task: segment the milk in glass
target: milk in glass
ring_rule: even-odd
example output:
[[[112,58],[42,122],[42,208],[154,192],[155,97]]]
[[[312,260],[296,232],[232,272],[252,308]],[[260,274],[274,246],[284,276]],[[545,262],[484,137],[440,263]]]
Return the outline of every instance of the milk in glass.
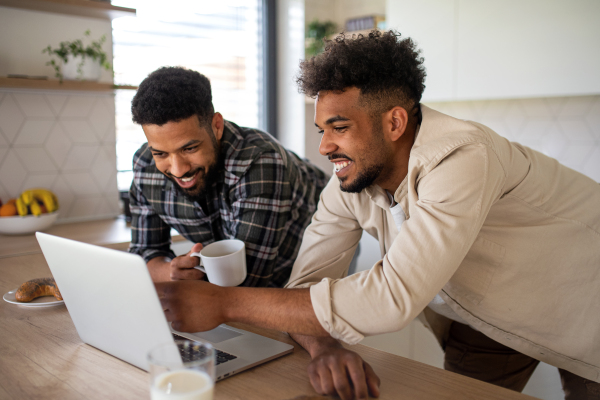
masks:
[[[154,381],[151,388],[151,400],[213,400],[213,395],[214,383],[208,374],[202,371],[187,369],[180,369],[182,370],[168,371],[157,376]]]

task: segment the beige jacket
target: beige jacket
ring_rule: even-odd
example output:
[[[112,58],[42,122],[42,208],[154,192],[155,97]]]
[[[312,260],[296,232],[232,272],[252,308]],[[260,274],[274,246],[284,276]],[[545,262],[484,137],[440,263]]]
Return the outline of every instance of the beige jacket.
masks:
[[[407,214],[399,234],[389,210],[389,200],[381,187],[373,186],[358,194],[342,193],[335,175],[322,193],[318,209],[305,235],[288,287],[310,287],[313,309],[322,326],[335,338],[354,345],[365,336],[400,330],[418,315],[444,345],[450,321],[425,307],[438,294],[465,321],[494,340],[535,358],[595,381],[600,381],[600,184],[529,148],[510,142],[483,125],[452,118],[423,106],[423,121],[410,155],[408,174],[393,196]],[[363,230],[379,240],[382,259],[369,270],[344,278]]]

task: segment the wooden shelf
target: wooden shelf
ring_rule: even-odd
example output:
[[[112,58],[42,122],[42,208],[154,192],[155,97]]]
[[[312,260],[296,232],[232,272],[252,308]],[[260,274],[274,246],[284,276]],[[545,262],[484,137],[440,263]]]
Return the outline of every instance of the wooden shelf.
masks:
[[[71,15],[111,20],[115,18],[126,16],[136,16],[136,9],[114,6],[107,2],[87,0],[0,0],[0,6],[48,12]]]
[[[55,90],[67,90],[90,91],[110,91],[118,89],[137,90],[137,86],[120,85],[116,85],[109,83],[104,83],[88,81],[71,81],[65,80],[61,83],[59,80],[53,79],[28,79],[14,78],[0,77],[0,88],[21,88],[32,89]]]

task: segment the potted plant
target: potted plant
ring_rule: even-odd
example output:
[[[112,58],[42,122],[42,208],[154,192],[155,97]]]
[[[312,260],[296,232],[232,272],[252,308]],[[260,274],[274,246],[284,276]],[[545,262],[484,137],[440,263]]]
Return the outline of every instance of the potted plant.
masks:
[[[102,47],[106,40],[106,36],[102,35],[99,40],[92,40],[86,47],[81,39],[77,39],[73,41],[64,41],[60,43],[59,47],[53,49],[50,45],[41,52],[48,53],[52,59],[45,64],[54,67],[56,77],[62,82],[63,79],[77,80],[99,80],[102,67],[107,70],[112,70],[112,66],[108,61],[108,57]],[[86,30],[83,35],[90,38],[90,30]]]
[[[318,54],[324,50],[324,39],[333,34],[336,33],[336,24],[331,21],[319,21],[315,19],[307,25],[307,28],[305,32],[306,37],[305,42],[305,54],[307,59]]]

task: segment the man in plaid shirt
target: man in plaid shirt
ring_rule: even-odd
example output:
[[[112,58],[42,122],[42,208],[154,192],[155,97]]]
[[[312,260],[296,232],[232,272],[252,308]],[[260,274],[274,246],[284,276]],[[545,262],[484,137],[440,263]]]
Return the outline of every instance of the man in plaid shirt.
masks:
[[[194,244],[191,251],[198,252],[204,246],[215,241],[236,238],[245,242],[248,272],[242,286],[283,286],[287,280],[298,252],[304,231],[316,209],[320,193],[328,180],[325,174],[313,165],[285,149],[269,134],[253,129],[243,128],[223,119],[222,115],[213,111],[210,81],[198,72],[166,66],[150,74],[141,84],[132,102],[133,121],[141,124],[148,141],[136,153],[133,160],[134,179],[130,191],[130,204],[132,216],[132,240],[129,251],[141,255],[146,261],[153,281],[202,279],[204,274],[193,267],[199,264],[198,257],[176,256],[170,248],[172,227]]]

